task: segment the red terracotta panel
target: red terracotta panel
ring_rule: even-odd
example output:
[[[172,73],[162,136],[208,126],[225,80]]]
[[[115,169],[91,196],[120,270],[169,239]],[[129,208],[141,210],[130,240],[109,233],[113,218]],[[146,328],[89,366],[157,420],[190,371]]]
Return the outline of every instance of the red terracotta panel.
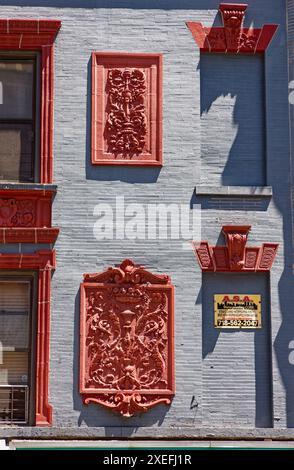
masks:
[[[53,46],[44,45],[42,48],[42,59],[41,64],[42,68],[41,81],[41,113],[40,117],[41,121],[40,146],[40,174],[41,182],[45,184],[47,183],[51,183],[53,179],[53,77],[54,65],[53,61],[54,59]]]
[[[8,20],[6,19],[0,19],[0,34],[7,34],[8,32]]]
[[[126,417],[145,411],[158,404],[170,404],[174,393],[174,341],[173,336],[174,292],[168,276],[154,274],[126,259],[119,267],[109,269],[102,273],[84,275],[84,281],[81,285],[80,346],[80,392],[85,404],[97,403]]]
[[[274,261],[278,247],[278,244],[274,243],[264,243],[261,248],[260,255],[258,261],[258,270],[261,271],[266,271],[270,270]]]
[[[238,271],[244,269],[245,257],[245,247],[247,242],[248,234],[252,226],[223,226],[222,231],[225,235],[228,252],[230,267],[230,271]]]
[[[197,248],[194,243],[194,245],[195,253],[200,265],[202,270],[205,271],[214,271],[214,267],[212,255],[210,249],[208,242],[201,242],[199,246]]]
[[[202,52],[225,53],[241,53],[252,54],[265,52],[279,25],[265,25],[261,28],[244,28],[243,25],[245,12],[248,6],[247,4],[237,4],[221,3],[219,9],[223,23],[223,27],[205,27],[200,23],[190,21],[186,23],[192,34],[195,41]]]
[[[211,247],[213,254],[213,258],[215,263],[216,269],[216,271],[226,271],[230,270],[230,266],[229,262],[228,253],[227,247],[221,246],[214,246],[216,247]]]
[[[278,25],[264,25],[261,32],[256,49],[256,52],[261,52],[266,50],[270,43],[274,35],[278,28]]]
[[[226,38],[225,31],[223,28],[219,27],[212,27],[210,28],[204,28],[205,33],[207,38],[207,42],[209,47],[209,52],[222,52],[226,51],[227,46],[226,45]]]
[[[203,27],[201,23],[197,22],[186,22],[187,26],[190,30],[195,41],[200,49],[207,52],[209,51],[209,46],[206,39],[206,29],[204,28]],[[209,29],[211,28],[206,28]]]
[[[277,252],[278,244],[274,243],[265,243],[260,247],[246,247],[249,232],[252,227],[248,225],[240,226],[223,226],[221,231],[225,234],[226,246],[211,246],[206,242],[201,242],[196,249],[197,258],[202,271],[231,272],[255,272],[270,271]]]
[[[46,243],[48,244],[55,243],[59,233],[59,229],[57,228],[52,228],[42,229],[37,228],[36,231],[36,235],[37,243]]]
[[[9,35],[1,33],[0,36],[1,49],[5,49],[4,50],[8,49],[15,50],[19,50],[19,46],[21,37],[22,36],[18,34],[16,35]]]
[[[1,189],[0,192],[0,221],[1,237],[4,243],[54,243],[58,234],[59,230],[51,227],[51,222],[52,202],[54,191],[26,190]]]
[[[9,19],[8,22],[8,30],[9,34],[21,33],[22,34],[30,34],[37,35],[39,34],[38,21],[36,20],[25,20],[13,19]]]
[[[260,248],[258,247],[247,247],[245,250],[245,255],[244,270],[251,271],[255,271],[257,268],[257,262],[260,250]]]
[[[42,229],[40,228],[2,228],[0,231],[0,238],[2,241],[2,243],[29,243],[33,244],[44,243],[50,244],[55,242],[57,238],[59,233],[59,229],[53,228]]]
[[[93,52],[92,57],[92,132],[91,145],[92,165],[133,165],[162,166],[162,54],[140,54]]]

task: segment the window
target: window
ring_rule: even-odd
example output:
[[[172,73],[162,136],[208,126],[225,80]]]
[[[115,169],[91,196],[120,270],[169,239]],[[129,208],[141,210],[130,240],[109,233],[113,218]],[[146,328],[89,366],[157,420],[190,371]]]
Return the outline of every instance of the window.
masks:
[[[43,250],[28,254],[8,254],[2,253],[0,258],[0,340],[2,344],[0,371],[0,425],[12,424],[46,426],[50,426],[52,422],[52,408],[48,400],[49,369],[50,315],[51,274],[55,267],[55,252],[51,250]]]
[[[13,277],[11,276],[6,278],[0,277],[0,420],[1,424],[29,424],[31,408],[30,404],[34,391],[34,373],[32,365],[33,347],[32,335],[33,315],[33,302],[34,280],[33,276],[29,276]]]
[[[5,56],[0,58],[0,76],[1,88],[0,111],[0,180],[9,181],[34,182],[36,174],[35,165],[36,126],[35,127],[36,111],[36,57],[21,57]]]
[[[59,20],[0,19],[0,42],[1,46],[0,57],[0,114],[0,127],[1,131],[0,142],[0,180],[31,182],[39,182],[43,184],[52,183],[53,175],[53,85],[53,45],[57,34],[62,24]]]

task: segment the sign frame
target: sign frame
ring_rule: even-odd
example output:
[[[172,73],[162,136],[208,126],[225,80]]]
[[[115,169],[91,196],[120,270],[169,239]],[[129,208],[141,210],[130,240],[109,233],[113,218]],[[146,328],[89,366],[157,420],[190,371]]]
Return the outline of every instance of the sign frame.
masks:
[[[262,298],[261,294],[241,294],[235,293],[233,294],[214,294],[214,328],[221,329],[262,329]],[[224,307],[219,308],[220,303],[224,303]],[[227,303],[227,310],[225,307]]]

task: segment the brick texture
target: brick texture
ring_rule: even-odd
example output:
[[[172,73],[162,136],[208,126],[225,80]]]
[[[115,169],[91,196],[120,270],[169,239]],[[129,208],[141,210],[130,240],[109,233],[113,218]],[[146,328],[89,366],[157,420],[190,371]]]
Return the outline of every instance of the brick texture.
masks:
[[[279,23],[280,28],[268,50],[265,62],[265,82],[261,84],[263,63],[256,58],[237,60],[219,56],[203,70],[209,77],[209,90],[202,86],[204,95],[215,86],[217,92],[205,120],[201,119],[200,54],[185,21],[200,21],[207,25],[214,23],[219,1],[182,1],[180,7],[178,2],[165,0],[154,2],[126,2],[112,2],[117,7],[122,3],[124,8],[109,8],[110,2],[101,2],[102,8],[92,8],[95,2],[36,2],[2,1],[0,16],[20,18],[56,18],[63,21],[55,46],[54,181],[59,187],[53,206],[53,225],[62,230],[55,245],[57,252],[57,269],[53,277],[51,338],[50,393],[55,429],[74,429],[75,437],[89,431],[89,435],[136,437],[193,436],[194,430],[234,428],[250,429],[272,426],[283,428],[294,426],[294,366],[288,363],[289,342],[294,339],[293,293],[290,187],[289,136],[287,84],[287,46],[285,1],[280,0],[249,0],[247,24]],[[78,392],[79,336],[79,286],[84,272],[101,271],[127,257],[153,271],[169,274],[175,287],[175,317],[176,395],[170,408],[159,406],[144,415],[127,420],[114,415],[98,406],[83,406]],[[247,292],[258,286],[268,301],[263,314],[270,316],[261,332],[219,333],[208,355],[204,357],[203,347],[214,332],[207,311],[212,288],[217,289],[215,278],[203,279],[192,250],[183,250],[182,240],[96,240],[92,230],[98,216],[93,215],[95,205],[106,202],[114,208],[116,196],[124,196],[127,203],[200,204],[202,208],[202,238],[216,245],[223,224],[251,224],[253,228],[248,243],[257,244],[268,241],[281,243],[268,286],[264,277],[246,276],[236,282],[235,288]],[[163,169],[93,167],[90,162],[91,52],[96,50],[163,53],[163,142],[164,164]],[[210,195],[194,197],[194,188],[200,182],[204,185],[267,185],[273,187],[273,198],[247,198],[241,194],[216,198]],[[244,93],[244,110],[240,108],[239,128],[234,122],[234,97],[238,86],[246,87],[248,73],[248,104]],[[227,183],[222,180],[230,154],[234,168]],[[0,246],[1,251],[33,250],[33,246]],[[221,289],[230,291],[235,279],[221,278]],[[223,91],[220,87],[218,69],[226,71],[222,84],[229,78]],[[265,102],[266,131],[263,136],[261,110]],[[247,144],[254,158],[253,167],[246,151]],[[239,139],[239,147],[231,154],[235,139]],[[264,155],[267,165],[261,164]],[[230,357],[235,366],[230,368]]]

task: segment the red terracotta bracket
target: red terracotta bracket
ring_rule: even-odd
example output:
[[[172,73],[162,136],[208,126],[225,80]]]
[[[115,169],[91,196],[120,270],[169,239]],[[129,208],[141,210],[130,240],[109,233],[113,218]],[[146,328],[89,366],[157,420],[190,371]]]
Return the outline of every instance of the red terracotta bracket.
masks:
[[[247,239],[251,226],[223,226],[222,230],[225,236],[226,242],[226,246],[210,246],[207,242],[203,241],[198,245],[194,242],[194,250],[202,271],[215,272],[257,272],[270,271],[276,255],[278,247],[278,243],[265,243],[260,247],[246,247]]]
[[[50,357],[49,353],[50,335],[50,305],[51,283],[51,274],[55,267],[55,251],[50,250],[46,251],[37,251],[31,254],[0,254],[0,269],[27,270],[38,270],[38,298],[37,321],[36,361],[36,393],[35,416],[35,424],[38,426],[50,426],[52,423],[52,408],[48,401],[48,391],[49,363]]]
[[[188,22],[186,23],[192,34],[197,44],[202,52],[237,53],[246,53],[252,54],[265,52],[277,29],[278,25],[273,24],[263,25],[262,28],[244,28],[243,24],[245,12],[247,8],[248,4],[239,4],[221,3],[219,9],[223,23],[223,27],[204,27],[200,22]]]
[[[162,166],[162,54],[142,54],[94,52],[92,56],[92,124],[91,155],[92,165],[117,165]]]
[[[175,392],[174,379],[174,340],[173,336],[174,296],[174,289],[168,276],[154,274],[126,259],[119,267],[111,268],[101,274],[84,274],[84,281],[81,285],[80,344],[80,393],[85,404],[97,403],[126,417],[143,412],[160,403],[170,404]]]
[[[57,20],[31,20],[9,19],[0,19],[0,48],[3,50],[41,51],[41,76],[40,131],[40,182],[44,184],[52,183],[53,175],[53,75],[54,71],[53,60],[53,44],[56,36],[61,26],[61,22]]]
[[[55,243],[60,229],[51,227],[52,198],[55,192],[47,190],[22,190],[0,189],[0,243]]]

